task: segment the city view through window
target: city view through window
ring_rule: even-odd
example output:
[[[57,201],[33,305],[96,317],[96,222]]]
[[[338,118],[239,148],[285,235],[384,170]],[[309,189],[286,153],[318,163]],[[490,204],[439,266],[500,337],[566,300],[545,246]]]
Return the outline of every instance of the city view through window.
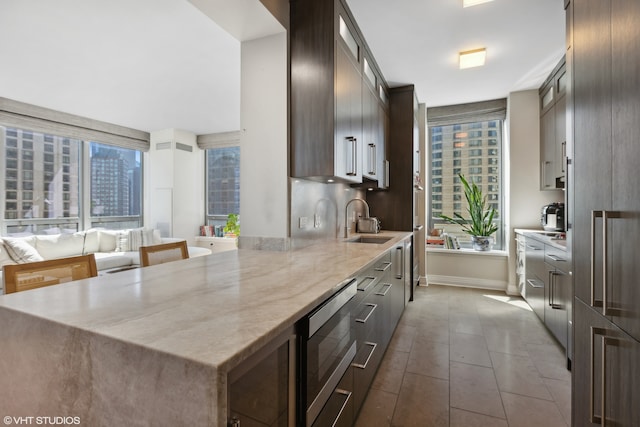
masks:
[[[141,199],[142,193],[141,152],[92,142],[86,142],[75,139],[44,134],[21,129],[0,128],[0,139],[4,142],[3,163],[5,180],[3,189],[4,219],[3,233],[10,235],[64,232],[74,232],[82,229],[82,211],[87,208],[92,223],[83,228],[98,227],[114,228],[139,226],[141,222]],[[88,197],[83,197],[82,186],[82,146],[89,150],[90,174],[90,187]]]
[[[240,147],[238,146],[206,149],[206,166],[207,178],[206,185],[207,203],[207,221],[209,225],[223,225],[226,223],[228,214],[239,214],[240,210]]]
[[[502,177],[502,123],[499,119],[490,121],[430,127],[431,157],[430,215],[432,227],[443,229],[448,233],[456,236],[463,247],[470,247],[470,236],[463,233],[460,226],[446,223],[439,215],[453,216],[455,212],[468,219],[464,189],[457,174],[463,174],[470,183],[475,182],[487,198],[488,205],[493,207],[498,211],[493,221],[499,226],[496,234],[494,249],[502,249],[504,240],[502,226],[503,186]]]

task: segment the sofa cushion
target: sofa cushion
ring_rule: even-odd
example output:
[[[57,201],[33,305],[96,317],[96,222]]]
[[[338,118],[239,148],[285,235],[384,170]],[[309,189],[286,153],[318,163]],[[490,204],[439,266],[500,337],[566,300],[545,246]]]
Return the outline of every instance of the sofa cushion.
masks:
[[[36,249],[41,254],[44,259],[53,259],[80,255],[84,252],[87,253],[85,246],[86,242],[85,233],[79,232],[80,233],[51,235],[40,235],[36,236]]]
[[[22,238],[14,238],[4,237],[3,239],[5,247],[9,255],[16,263],[20,264],[30,262],[43,261],[44,259],[38,252],[34,246],[35,242],[35,235],[30,237]]]

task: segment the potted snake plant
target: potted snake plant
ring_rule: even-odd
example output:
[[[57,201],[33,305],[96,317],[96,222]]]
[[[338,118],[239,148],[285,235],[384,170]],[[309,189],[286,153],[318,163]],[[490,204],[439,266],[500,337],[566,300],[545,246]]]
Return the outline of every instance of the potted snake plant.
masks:
[[[445,215],[440,215],[441,218],[450,223],[462,226],[462,231],[472,236],[472,240],[473,248],[478,251],[490,251],[493,244],[493,239],[492,235],[496,232],[498,228],[493,222],[496,212],[494,208],[487,205],[487,198],[474,182],[470,184],[462,174],[458,174],[460,180],[464,188],[465,196],[468,204],[467,209],[469,217],[468,219],[455,212],[453,218]]]

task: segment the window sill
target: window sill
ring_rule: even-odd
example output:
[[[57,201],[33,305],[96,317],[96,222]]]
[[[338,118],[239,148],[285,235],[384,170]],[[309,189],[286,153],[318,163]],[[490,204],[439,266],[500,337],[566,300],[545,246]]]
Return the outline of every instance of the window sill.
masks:
[[[499,257],[508,257],[508,252],[503,250],[478,251],[471,249],[467,249],[463,248],[459,249],[448,249],[439,247],[427,246],[425,251],[428,253],[438,253],[456,255],[488,256]]]

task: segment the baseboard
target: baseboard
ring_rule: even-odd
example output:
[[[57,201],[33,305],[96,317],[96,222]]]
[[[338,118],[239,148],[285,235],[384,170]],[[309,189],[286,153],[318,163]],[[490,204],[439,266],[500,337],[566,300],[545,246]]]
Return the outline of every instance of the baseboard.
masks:
[[[438,284],[452,286],[465,287],[483,289],[502,291],[506,292],[508,286],[508,282],[504,281],[463,277],[453,276],[431,275],[427,275],[427,284]]]

